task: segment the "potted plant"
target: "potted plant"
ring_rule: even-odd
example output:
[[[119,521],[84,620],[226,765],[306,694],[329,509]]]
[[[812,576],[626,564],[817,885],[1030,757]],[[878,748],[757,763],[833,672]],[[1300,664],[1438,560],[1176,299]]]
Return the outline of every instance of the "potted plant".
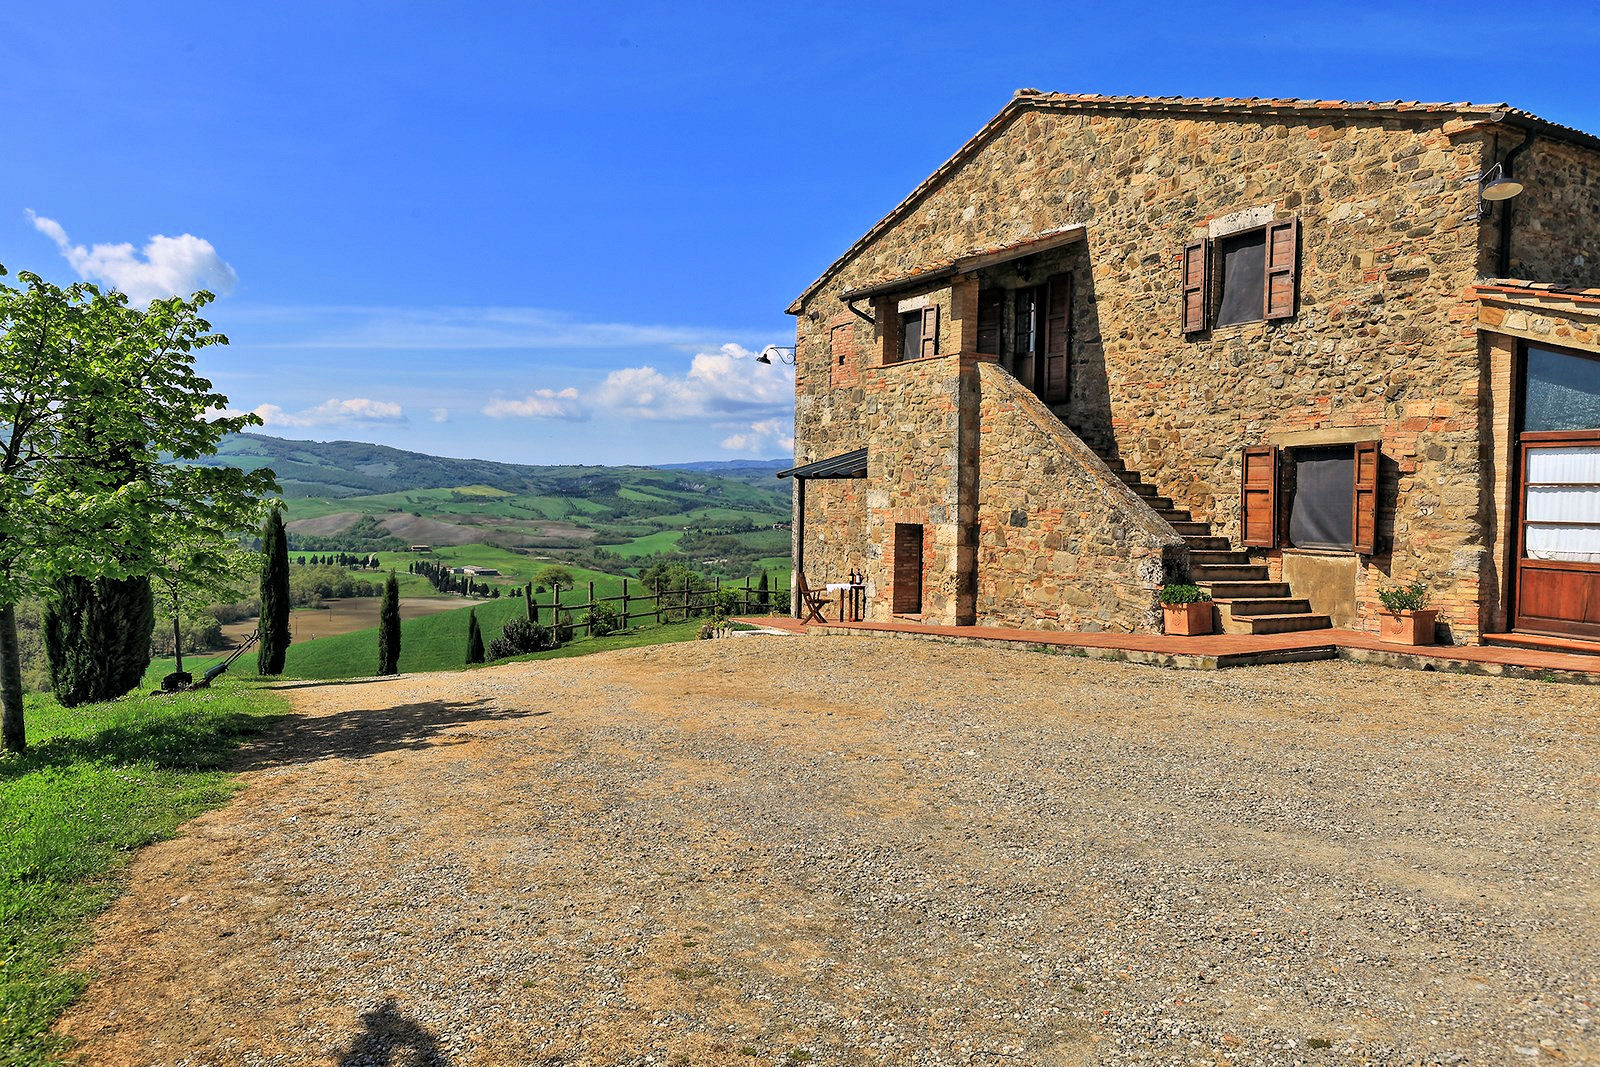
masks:
[[[1378,596],[1383,606],[1380,616],[1380,637],[1383,641],[1407,645],[1430,645],[1434,643],[1437,610],[1426,608],[1428,593],[1425,582],[1420,577],[1410,584],[1378,589]]]
[[[1164,632],[1169,635],[1199,636],[1211,634],[1213,630],[1213,611],[1210,593],[1192,584],[1170,584],[1163,587],[1161,595],[1164,619]]]

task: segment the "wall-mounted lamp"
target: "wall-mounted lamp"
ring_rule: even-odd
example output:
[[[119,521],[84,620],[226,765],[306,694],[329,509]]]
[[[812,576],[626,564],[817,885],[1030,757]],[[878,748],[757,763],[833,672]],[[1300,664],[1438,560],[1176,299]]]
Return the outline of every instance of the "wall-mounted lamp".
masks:
[[[1478,212],[1469,218],[1469,221],[1487,218],[1494,202],[1507,200],[1523,192],[1524,188],[1523,184],[1506,175],[1502,163],[1497,162],[1480,176],[1466,180],[1478,182]]]
[[[769,365],[773,362],[772,357],[775,353],[782,365],[792,366],[796,365],[796,348],[773,345],[765,347],[756,358],[756,362]]]

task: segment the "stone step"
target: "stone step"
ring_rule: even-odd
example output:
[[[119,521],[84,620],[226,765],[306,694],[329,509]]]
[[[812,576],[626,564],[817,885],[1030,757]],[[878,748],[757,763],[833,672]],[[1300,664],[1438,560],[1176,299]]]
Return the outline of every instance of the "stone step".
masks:
[[[1169,523],[1177,533],[1185,537],[1196,536],[1204,537],[1211,536],[1212,532],[1211,524],[1206,522],[1183,521]]]
[[[1194,551],[1219,551],[1230,550],[1231,546],[1227,538],[1213,535],[1182,535],[1182,539],[1191,551],[1191,556]]]
[[[1154,498],[1158,495],[1156,487],[1137,481],[1129,481],[1124,479],[1126,485],[1137,494],[1148,499]]]
[[[1160,496],[1143,498],[1146,504],[1159,513],[1177,510],[1175,503],[1169,498]]]
[[[1249,552],[1229,548],[1220,550],[1204,549],[1191,549],[1190,554],[1191,564],[1195,566],[1244,566],[1252,564]]]
[[[1248,580],[1234,581],[1225,581],[1196,583],[1206,587],[1216,601],[1279,597],[1287,597],[1292,594],[1288,583],[1257,580]]]
[[[1280,615],[1259,615],[1242,617],[1229,624],[1242,628],[1226,632],[1234,632],[1252,634],[1272,634],[1331,628],[1329,617],[1325,615],[1306,613],[1295,613]]]
[[[1223,602],[1228,612],[1235,618],[1271,615],[1311,614],[1311,605],[1307,600],[1290,596],[1280,597],[1239,598]]]
[[[1197,583],[1209,583],[1233,581],[1269,581],[1269,571],[1266,565],[1245,563],[1223,564],[1195,563],[1191,553],[1191,577]]]

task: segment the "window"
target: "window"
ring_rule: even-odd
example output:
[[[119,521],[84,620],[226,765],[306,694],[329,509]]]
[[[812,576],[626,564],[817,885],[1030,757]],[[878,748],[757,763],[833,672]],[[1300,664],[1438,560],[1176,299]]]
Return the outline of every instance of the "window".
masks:
[[[1265,272],[1265,228],[1223,238],[1216,242],[1218,292],[1216,296],[1217,311],[1215,321],[1217,325],[1229,325],[1262,320],[1264,316],[1263,295]]]
[[[1217,238],[1206,238],[1186,246],[1181,260],[1180,303],[1181,329],[1188,334],[1203,332],[1215,326],[1286,319],[1295,314],[1298,291],[1298,222],[1294,218],[1258,228]]]
[[[901,311],[899,321],[899,334],[898,360],[905,361],[937,355],[939,350],[939,309],[936,304],[925,307]]]
[[[1526,350],[1522,431],[1529,432],[1570,431],[1600,429],[1600,358],[1528,345]]]
[[[1378,441],[1351,444],[1305,447],[1281,450],[1270,445],[1244,449],[1241,496],[1243,544],[1249,547],[1278,547],[1281,529],[1288,545],[1303,548],[1344,549],[1370,555],[1375,551],[1378,477],[1380,460]],[[1284,489],[1280,506],[1280,473],[1286,475]]]
[[[1351,548],[1353,543],[1355,457],[1353,445],[1313,448],[1296,448],[1290,454],[1293,473],[1293,487],[1288,518],[1288,544],[1297,547],[1330,548]]]

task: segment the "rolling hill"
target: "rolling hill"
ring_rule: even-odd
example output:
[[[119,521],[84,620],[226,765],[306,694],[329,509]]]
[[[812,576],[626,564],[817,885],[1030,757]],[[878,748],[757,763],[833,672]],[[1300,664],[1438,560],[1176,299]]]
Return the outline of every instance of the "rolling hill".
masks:
[[[269,466],[276,472],[287,502],[291,545],[295,551],[381,551],[412,544],[455,546],[481,544],[518,552],[567,556],[616,573],[639,568],[656,559],[677,559],[709,574],[741,575],[754,566],[783,569],[789,553],[790,483],[773,476],[787,461],[714,461],[665,467],[560,465],[540,466],[440,457],[366,443],[293,441],[253,433],[230,436],[206,463],[253,469]]]

